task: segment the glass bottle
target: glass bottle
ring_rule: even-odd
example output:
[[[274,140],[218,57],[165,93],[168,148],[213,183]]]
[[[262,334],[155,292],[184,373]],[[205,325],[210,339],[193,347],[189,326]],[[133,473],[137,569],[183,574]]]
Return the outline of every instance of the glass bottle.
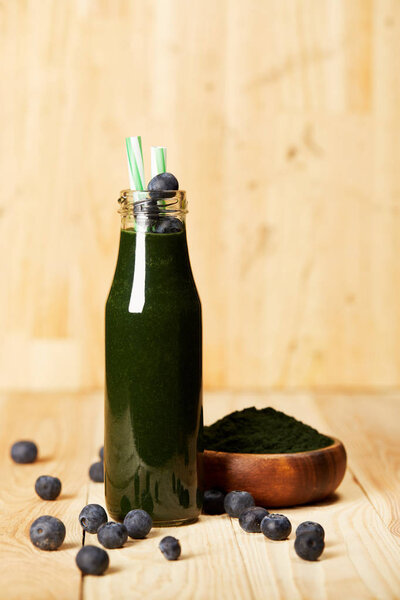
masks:
[[[104,452],[106,505],[111,517],[119,521],[132,509],[140,508],[148,511],[156,525],[176,525],[195,521],[201,509],[200,450],[198,438],[202,420],[202,335],[201,306],[191,269],[188,251],[185,221],[187,205],[185,192],[134,192],[126,189],[120,196],[121,232],[118,258],[114,277],[106,305],[106,329],[105,443]]]

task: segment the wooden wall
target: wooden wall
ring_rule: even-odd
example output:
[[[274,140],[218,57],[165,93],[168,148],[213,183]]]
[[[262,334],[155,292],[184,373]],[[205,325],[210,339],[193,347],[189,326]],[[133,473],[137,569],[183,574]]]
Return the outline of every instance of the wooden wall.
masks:
[[[400,3],[395,0],[3,0],[0,4],[0,166],[0,386],[4,388],[91,388],[103,384],[103,309],[116,258],[119,222],[116,213],[117,192],[128,185],[123,137],[140,133],[147,148],[152,144],[167,144],[169,166],[188,192],[191,210],[188,221],[192,262],[203,303],[205,329],[205,384],[209,387],[251,388],[396,386],[400,384],[400,129]]]

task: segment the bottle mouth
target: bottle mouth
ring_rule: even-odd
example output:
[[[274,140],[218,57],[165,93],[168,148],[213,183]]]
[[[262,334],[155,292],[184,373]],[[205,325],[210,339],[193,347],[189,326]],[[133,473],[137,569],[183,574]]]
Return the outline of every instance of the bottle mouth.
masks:
[[[163,190],[151,191],[147,190],[141,191],[135,191],[130,189],[122,190],[118,200],[120,207],[119,213],[125,215],[132,212],[135,216],[144,215],[165,216],[178,214],[182,215],[188,212],[187,208],[186,193],[184,190]]]

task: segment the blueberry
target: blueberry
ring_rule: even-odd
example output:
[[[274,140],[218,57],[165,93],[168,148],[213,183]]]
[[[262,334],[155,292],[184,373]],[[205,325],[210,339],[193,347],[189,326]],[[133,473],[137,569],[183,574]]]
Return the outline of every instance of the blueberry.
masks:
[[[324,540],[325,534],[323,527],[318,523],[310,521],[306,521],[304,522],[303,522],[297,527],[296,532],[296,537],[301,534],[306,532],[309,533],[314,533],[323,540]]]
[[[271,513],[264,517],[261,523],[260,527],[263,534],[268,538],[275,541],[287,539],[291,532],[292,528],[291,524],[289,520],[286,516],[279,514]]]
[[[304,560],[313,561],[317,560],[321,555],[324,549],[324,540],[315,532],[304,532],[297,536],[294,544],[295,550],[298,556]]]
[[[224,506],[225,510],[230,517],[238,518],[242,511],[255,505],[254,499],[250,493],[243,491],[230,491],[225,497],[224,502]]]
[[[160,192],[164,192],[167,190],[179,190],[179,185],[178,181],[174,175],[170,173],[166,172],[157,175],[151,179],[148,185],[148,190],[151,191],[150,197],[154,199],[161,198],[166,198],[173,197],[175,193],[158,193]],[[153,192],[158,192],[157,194]]]
[[[33,544],[40,549],[50,551],[58,549],[62,544],[65,538],[66,532],[65,526],[62,521],[57,518],[48,515],[37,518],[30,527],[30,538]]]
[[[89,472],[90,479],[95,482],[104,482],[104,468],[103,461],[93,463],[90,467]]]
[[[167,536],[161,539],[159,544],[159,548],[162,553],[166,559],[171,561],[173,560],[177,560],[181,554],[181,547],[179,541],[175,538],[171,536]]]
[[[103,507],[97,504],[87,504],[81,511],[79,516],[79,520],[83,529],[89,533],[97,533],[98,529],[104,524],[108,521],[107,515]]]
[[[177,218],[173,217],[165,217],[158,220],[153,228],[154,233],[177,233],[183,230],[183,224],[181,220]]]
[[[204,491],[203,502],[203,511],[205,514],[214,515],[222,514],[225,512],[224,503],[225,494],[219,490],[213,489]]]
[[[145,538],[150,531],[153,524],[152,519],[149,514],[145,511],[141,509],[134,509],[127,513],[124,520],[124,524],[130,537],[136,539],[140,539]]]
[[[14,462],[21,464],[25,464],[32,463],[36,460],[38,452],[37,446],[34,442],[30,441],[18,441],[12,445],[11,450],[11,456]]]
[[[62,484],[59,478],[45,475],[41,475],[43,476],[38,477],[35,483],[35,490],[39,497],[45,500],[55,500],[59,495],[61,491]]]
[[[99,450],[99,456],[102,461],[104,460],[104,446],[102,446]]]
[[[106,551],[96,546],[88,545],[80,549],[76,556],[76,563],[83,574],[96,575],[102,575],[107,569],[109,565],[109,557]]]
[[[259,507],[251,507],[241,512],[239,519],[239,524],[241,528],[245,531],[249,533],[258,533],[262,530],[260,528],[261,522],[269,513],[265,508]]]
[[[123,546],[127,539],[128,535],[127,529],[123,524],[114,522],[107,522],[99,528],[97,533],[98,541],[106,548],[112,549],[115,548],[119,548]]]
[[[173,174],[168,172],[164,172],[157,175],[151,179],[148,185],[148,190],[151,191],[179,190],[179,184],[177,178]]]

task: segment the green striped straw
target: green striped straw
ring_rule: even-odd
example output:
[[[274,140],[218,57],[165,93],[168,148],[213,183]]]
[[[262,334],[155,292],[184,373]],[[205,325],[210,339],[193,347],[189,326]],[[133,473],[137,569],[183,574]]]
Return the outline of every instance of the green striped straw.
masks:
[[[159,146],[151,146],[151,176],[152,178],[161,173],[166,172],[166,158],[167,148]]]
[[[143,191],[145,188],[144,165],[142,147],[141,136],[126,137],[126,147],[127,153],[130,184],[130,189],[138,191]]]

